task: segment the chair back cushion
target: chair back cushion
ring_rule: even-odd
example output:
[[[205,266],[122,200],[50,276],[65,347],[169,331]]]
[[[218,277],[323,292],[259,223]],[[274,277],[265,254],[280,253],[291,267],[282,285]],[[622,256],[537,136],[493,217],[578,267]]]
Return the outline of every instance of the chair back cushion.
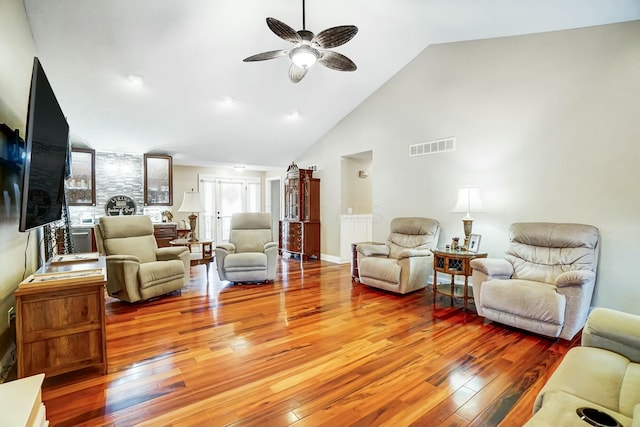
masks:
[[[236,213],[232,215],[229,242],[234,244],[236,253],[245,252],[264,252],[264,245],[273,241],[271,226],[271,217],[270,213],[256,212],[251,213]]]
[[[157,243],[154,236],[154,230],[152,222],[149,216],[131,215],[133,216],[104,216],[99,219],[100,231],[102,237],[104,249],[106,255],[130,255],[138,257],[141,263],[156,261]]]
[[[514,278],[554,284],[556,276],[566,271],[579,270],[588,270],[596,272],[598,256],[599,233],[597,228],[589,225],[560,223],[513,223],[510,228],[510,246],[506,253],[505,257],[514,267]]]
[[[399,253],[405,249],[430,249],[436,246],[439,233],[439,223],[435,219],[416,217],[406,217],[404,218],[396,218],[392,220],[390,227],[390,234],[387,241],[387,245],[390,249],[389,258],[397,258]]]

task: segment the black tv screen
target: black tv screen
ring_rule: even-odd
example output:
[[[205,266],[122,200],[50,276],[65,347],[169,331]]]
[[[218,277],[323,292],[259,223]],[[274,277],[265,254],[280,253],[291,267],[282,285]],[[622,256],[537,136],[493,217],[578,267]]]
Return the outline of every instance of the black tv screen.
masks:
[[[36,56],[34,60],[29,99],[26,132],[26,153],[21,192],[22,197],[21,204],[19,227],[19,231],[25,231],[42,226],[61,219],[64,200],[64,182],[69,144],[69,126],[40,62]]]

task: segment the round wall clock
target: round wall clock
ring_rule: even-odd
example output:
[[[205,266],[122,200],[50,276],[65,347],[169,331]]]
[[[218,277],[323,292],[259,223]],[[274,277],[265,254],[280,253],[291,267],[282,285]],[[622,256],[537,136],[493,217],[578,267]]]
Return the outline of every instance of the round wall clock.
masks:
[[[135,215],[137,210],[136,205],[134,201],[131,197],[123,195],[117,195],[109,198],[105,205],[105,214],[109,216],[130,215]]]

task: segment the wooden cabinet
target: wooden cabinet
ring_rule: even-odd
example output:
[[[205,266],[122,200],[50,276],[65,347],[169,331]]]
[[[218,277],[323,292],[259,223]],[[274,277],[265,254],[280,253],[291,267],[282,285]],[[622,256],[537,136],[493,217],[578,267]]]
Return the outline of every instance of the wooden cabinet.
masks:
[[[177,230],[177,223],[155,223],[154,226],[154,235],[156,239],[158,247],[167,247],[172,246],[170,242],[178,237]]]
[[[57,266],[46,265],[20,284],[15,292],[16,308],[17,365],[19,378],[41,373],[51,376],[89,367],[98,367],[103,375],[107,373],[105,323],[105,306],[104,287],[106,280],[104,256],[97,262],[81,263]]]
[[[280,221],[280,233],[279,241],[281,251],[299,255],[305,260],[314,257],[320,260],[320,222],[284,221]]]
[[[305,260],[311,257],[320,258],[320,180],[312,177],[313,171],[308,169],[300,169],[292,162],[287,171],[287,176],[285,180],[285,202],[284,217],[279,226],[279,243],[281,252],[299,255]]]
[[[173,205],[172,168],[172,156],[156,155],[144,154],[144,206],[168,206]]]
[[[80,205],[95,206],[96,202],[95,185],[95,151],[91,149],[72,148],[71,153],[71,176],[65,181],[67,201],[69,205]]]

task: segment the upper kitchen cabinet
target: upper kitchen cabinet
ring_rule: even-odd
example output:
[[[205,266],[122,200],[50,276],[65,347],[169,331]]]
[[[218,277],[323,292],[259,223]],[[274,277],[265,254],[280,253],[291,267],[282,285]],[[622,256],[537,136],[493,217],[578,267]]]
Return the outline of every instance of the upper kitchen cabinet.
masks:
[[[164,206],[173,205],[172,176],[172,156],[158,155],[144,154],[144,205],[149,206],[159,205]]]
[[[72,148],[71,153],[71,176],[65,181],[67,201],[69,205],[76,205],[95,206],[96,202],[95,181],[95,151],[92,149]]]

